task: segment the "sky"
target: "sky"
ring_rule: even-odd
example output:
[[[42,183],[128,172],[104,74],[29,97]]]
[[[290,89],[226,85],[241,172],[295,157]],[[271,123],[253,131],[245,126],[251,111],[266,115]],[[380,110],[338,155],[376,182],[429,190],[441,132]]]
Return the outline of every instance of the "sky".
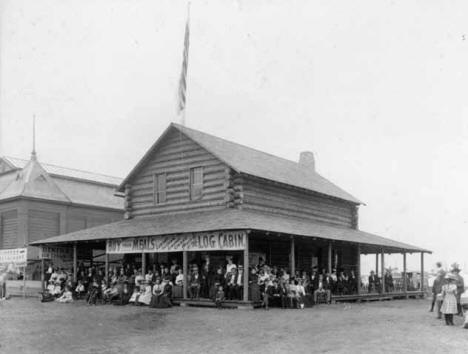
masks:
[[[359,227],[363,230],[432,250],[434,254],[426,256],[426,269],[431,269],[439,259],[447,266],[456,261],[468,267],[468,99],[468,29],[466,1],[404,0],[321,1],[301,0],[191,0],[190,42],[186,120],[188,126],[292,160],[297,160],[300,152],[306,150],[315,152],[317,171],[364,202],[360,209]],[[177,88],[181,66],[187,2],[182,0],[0,0],[0,155],[28,158],[31,151],[33,114],[37,121],[37,148],[39,161],[124,177],[169,124],[180,119],[176,114]],[[415,254],[408,257],[409,268],[419,269],[420,255]],[[401,256],[391,256],[385,264],[401,268]],[[374,261],[370,259],[362,271],[370,270]]]

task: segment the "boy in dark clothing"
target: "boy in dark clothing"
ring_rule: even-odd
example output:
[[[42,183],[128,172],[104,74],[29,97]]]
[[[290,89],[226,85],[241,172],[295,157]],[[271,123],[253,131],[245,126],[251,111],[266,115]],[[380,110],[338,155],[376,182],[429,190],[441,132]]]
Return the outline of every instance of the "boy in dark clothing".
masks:
[[[222,309],[222,302],[223,302],[225,298],[225,294],[222,286],[219,286],[215,296],[215,302],[216,306],[218,309]]]

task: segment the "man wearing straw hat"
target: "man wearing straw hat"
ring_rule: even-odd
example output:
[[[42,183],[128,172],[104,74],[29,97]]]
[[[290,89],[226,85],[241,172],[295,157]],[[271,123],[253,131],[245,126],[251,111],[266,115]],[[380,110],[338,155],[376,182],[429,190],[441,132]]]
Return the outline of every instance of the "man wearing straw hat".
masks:
[[[457,308],[458,314],[459,316],[463,316],[462,306],[461,305],[461,296],[463,292],[464,294],[464,281],[463,277],[459,274],[461,270],[460,269],[458,263],[453,263],[452,266],[451,273],[454,275],[457,288],[457,292],[456,296],[457,300]]]

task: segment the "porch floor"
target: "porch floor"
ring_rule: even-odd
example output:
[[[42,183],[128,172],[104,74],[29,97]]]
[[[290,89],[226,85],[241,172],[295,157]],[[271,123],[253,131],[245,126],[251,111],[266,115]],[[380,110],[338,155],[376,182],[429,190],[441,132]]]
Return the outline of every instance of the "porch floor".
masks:
[[[332,302],[351,302],[374,301],[381,301],[398,299],[413,298],[423,298],[426,292],[422,291],[407,291],[406,293],[402,292],[382,293],[370,293],[347,295],[332,295]]]

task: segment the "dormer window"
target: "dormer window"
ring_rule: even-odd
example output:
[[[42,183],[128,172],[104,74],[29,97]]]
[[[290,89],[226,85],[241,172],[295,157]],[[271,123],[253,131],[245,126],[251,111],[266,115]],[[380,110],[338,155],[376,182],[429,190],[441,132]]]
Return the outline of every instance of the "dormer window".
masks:
[[[154,204],[161,204],[166,202],[166,174],[164,173],[160,173],[162,174],[157,174],[153,175],[153,190]]]
[[[195,200],[199,200],[202,198],[203,192],[203,167],[198,167],[190,169],[190,200],[194,201]]]

